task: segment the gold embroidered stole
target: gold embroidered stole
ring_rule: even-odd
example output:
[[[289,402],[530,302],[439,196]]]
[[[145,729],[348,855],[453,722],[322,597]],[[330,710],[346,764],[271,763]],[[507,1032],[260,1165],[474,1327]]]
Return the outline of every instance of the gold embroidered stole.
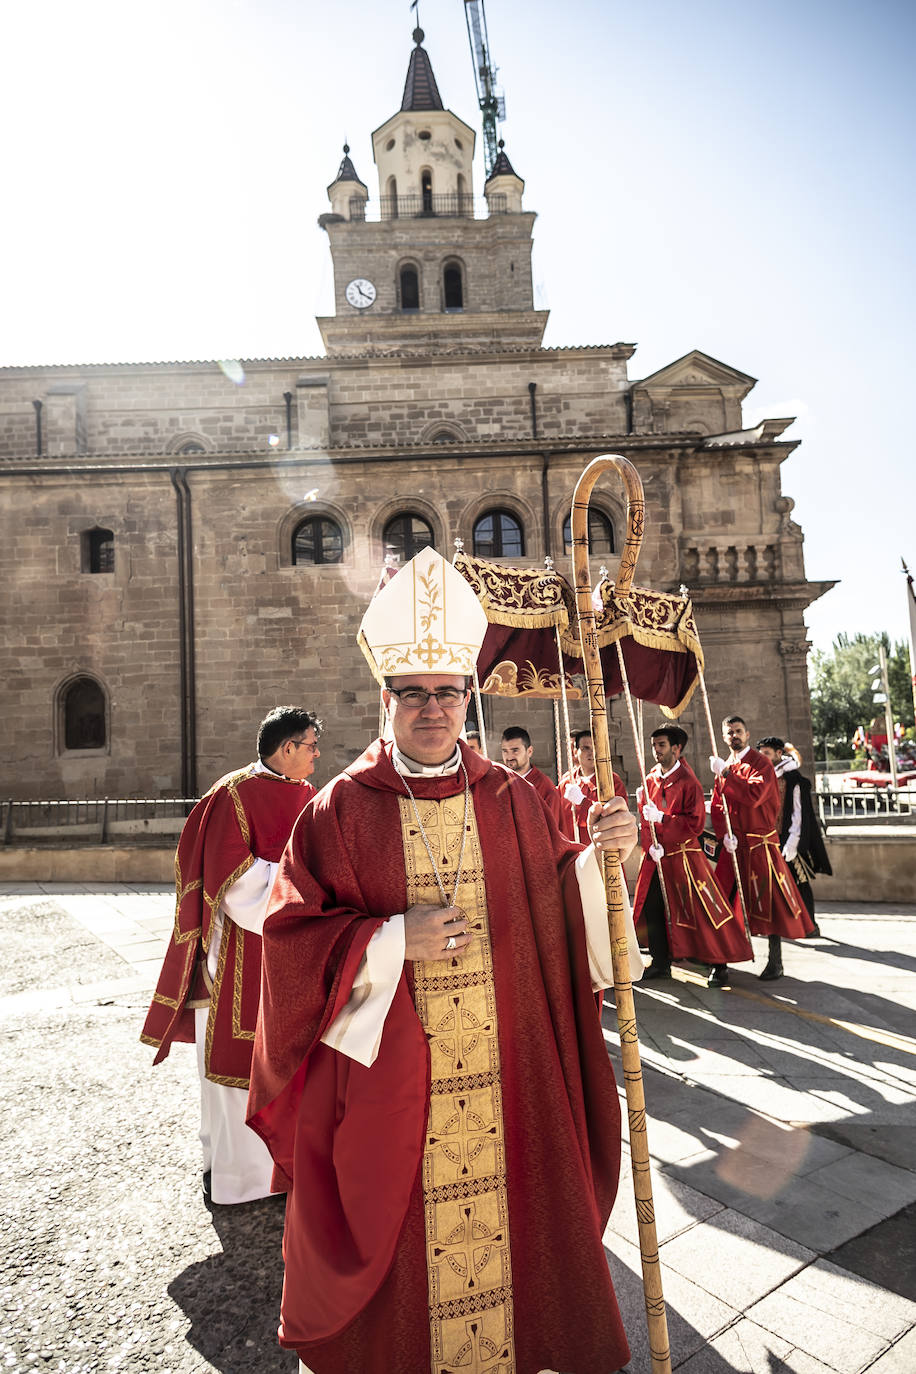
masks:
[[[423,1169],[432,1374],[443,1374],[456,1369],[474,1374],[513,1374],[515,1367],[512,1285],[497,1017],[482,857],[474,812],[470,807],[462,875],[455,902],[466,912],[474,938],[466,951],[442,961],[415,961],[415,1005],[430,1044],[432,1084]],[[417,807],[446,892],[452,894],[465,821],[463,794],[440,801],[418,799]],[[435,904],[441,900],[427,850],[408,798],[400,800],[408,905]]]

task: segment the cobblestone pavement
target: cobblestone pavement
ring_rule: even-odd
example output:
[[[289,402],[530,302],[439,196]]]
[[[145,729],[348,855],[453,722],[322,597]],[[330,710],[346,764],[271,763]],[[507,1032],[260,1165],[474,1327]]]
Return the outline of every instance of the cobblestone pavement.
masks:
[[[820,921],[826,938],[787,949],[785,980],[764,986],[749,972],[736,971],[731,992],[711,990],[689,969],[638,992],[659,1235],[674,1367],[692,1374],[795,1372],[799,1374],[914,1374],[916,1365],[916,1255],[913,1251],[916,1154],[913,1105],[916,1085],[916,908],[853,908],[833,903]],[[163,1374],[296,1374],[296,1360],[275,1343],[282,1262],[282,1200],[208,1210],[200,1191],[196,1071],[191,1046],[178,1046],[156,1070],[138,1036],[171,920],[172,896],[166,887],[32,884],[0,884],[0,1028],[5,1050],[0,1134],[6,1166],[0,1196],[0,1371],[157,1371]],[[627,1152],[619,1196],[605,1241],[633,1353],[631,1374],[649,1374]],[[606,1037],[616,1058],[613,1013],[605,1012]]]

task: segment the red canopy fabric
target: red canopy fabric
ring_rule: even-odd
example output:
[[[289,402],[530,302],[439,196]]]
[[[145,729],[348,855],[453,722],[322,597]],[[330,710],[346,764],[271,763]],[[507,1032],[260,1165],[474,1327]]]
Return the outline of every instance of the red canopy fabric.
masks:
[[[486,612],[489,625],[477,663],[481,692],[497,695],[559,698],[561,656],[568,698],[579,699],[587,695],[574,593],[568,582],[554,569],[522,569],[468,556],[460,550],[453,564],[473,588]],[[690,599],[634,586],[625,596],[616,597],[614,583],[605,578],[596,590],[595,600],[600,602],[596,625],[607,697],[617,696],[623,689],[616,643],[619,639],[632,695],[657,705],[674,718],[686,707],[695,688],[703,661]]]

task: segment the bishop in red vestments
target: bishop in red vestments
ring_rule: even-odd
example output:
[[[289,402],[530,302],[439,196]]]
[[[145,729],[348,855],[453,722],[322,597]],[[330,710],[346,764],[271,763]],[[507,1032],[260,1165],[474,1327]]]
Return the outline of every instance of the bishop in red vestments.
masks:
[[[723,737],[731,751],[727,761],[715,755],[709,760],[715,779],[710,815],[716,835],[724,843],[715,872],[723,891],[731,898],[734,910],[741,911],[728,840],[723,801],[725,797],[737,846],[736,850],[751,934],[768,936],[769,959],[760,977],[766,981],[782,976],[781,937],[801,939],[814,928],[783,855],[776,827],[781,806],[774,767],[762,753],[750,747],[748,730],[742,718],[734,715],[723,720]]]
[[[378,593],[363,621],[363,634],[381,677],[394,743],[376,742],[307,806],[284,855],[264,933],[262,1002],[252,1070],[249,1122],[271,1146],[279,1185],[288,1187],[280,1339],[315,1374],[381,1374],[512,1369],[520,1373],[612,1374],[629,1355],[601,1241],[619,1172],[620,1122],[615,1083],[592,997],[595,975],[586,938],[580,870],[595,858],[561,836],[529,785],[457,743],[469,698],[467,675],[486,627],[473,623],[442,557],[426,549]],[[629,852],[636,826],[618,800],[592,813],[595,846]],[[399,584],[429,618],[391,598]],[[402,642],[415,623],[430,631],[419,645]]]
[[[197,1042],[200,1077],[205,1190],[214,1202],[226,1205],[269,1195],[272,1169],[268,1153],[244,1123],[261,979],[261,930],[277,865],[296,820],[316,789],[305,780],[314,770],[320,721],[306,709],[281,706],[271,711],[258,728],[258,761],[220,779],[196,805],[184,825],[176,856],[176,918],[141,1040],[157,1049],[154,1065],[164,1060],[174,1042]]]
[[[740,916],[736,917],[721,891],[698,839],[705,825],[705,799],[700,782],[681,755],[689,737],[679,725],[664,725],[652,732],[651,743],[657,762],[647,776],[645,795],[636,794],[640,803],[642,857],[634,902],[634,917],[641,943],[647,943],[652,961],[643,979],[669,976],[671,960],[690,959],[716,966],[753,959],[753,950]],[[664,879],[667,910],[661,888],[660,874]],[[653,845],[650,819],[654,825],[656,840]],[[713,980],[721,985],[721,975]]]

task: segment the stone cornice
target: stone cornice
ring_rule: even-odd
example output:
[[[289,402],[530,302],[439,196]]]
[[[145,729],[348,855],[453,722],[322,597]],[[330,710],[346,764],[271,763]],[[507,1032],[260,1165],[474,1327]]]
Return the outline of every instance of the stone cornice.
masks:
[[[581,457],[583,467],[592,457],[605,452],[654,455],[656,463],[676,463],[683,453],[696,452],[697,434],[669,435],[580,435],[507,438],[436,444],[427,441],[302,447],[259,451],[238,449],[181,455],[156,451],[46,456],[28,454],[0,456],[0,473],[12,474],[28,468],[40,473],[55,468],[77,471],[88,466],[97,471],[141,465],[166,469],[179,466],[188,470],[237,466],[274,468],[287,464],[325,464],[400,460],[409,461],[433,460],[437,465],[453,460],[529,457],[533,459]],[[766,450],[782,450],[780,462],[797,446],[793,441],[765,445]],[[713,462],[718,454],[702,453],[703,460]]]

